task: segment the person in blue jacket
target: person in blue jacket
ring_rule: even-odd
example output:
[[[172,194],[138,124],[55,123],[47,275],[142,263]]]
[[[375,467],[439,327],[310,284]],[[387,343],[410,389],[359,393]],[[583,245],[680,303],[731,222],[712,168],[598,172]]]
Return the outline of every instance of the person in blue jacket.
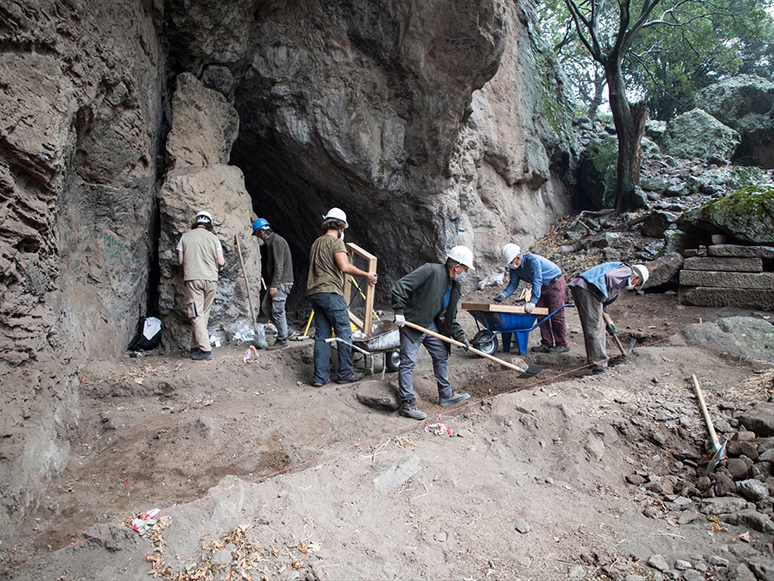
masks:
[[[519,246],[509,243],[503,247],[502,254],[510,273],[510,280],[505,290],[494,297],[498,304],[514,293],[522,280],[532,284],[531,300],[525,304],[526,313],[531,314],[536,307],[545,307],[551,312],[557,311],[555,315],[540,326],[541,336],[541,345],[532,347],[532,352],[551,353],[565,353],[570,351],[567,336],[564,308],[566,288],[565,281],[561,271],[557,265],[541,256],[529,253],[522,254]]]
[[[594,363],[593,374],[606,373],[608,367],[604,332],[606,328],[609,334],[615,333],[615,325],[605,323],[605,315],[608,311],[607,307],[617,299],[621,290],[625,288],[634,289],[643,285],[649,278],[648,269],[643,265],[631,266],[622,262],[607,262],[594,267],[576,277],[569,284],[582,326],[588,363]]]

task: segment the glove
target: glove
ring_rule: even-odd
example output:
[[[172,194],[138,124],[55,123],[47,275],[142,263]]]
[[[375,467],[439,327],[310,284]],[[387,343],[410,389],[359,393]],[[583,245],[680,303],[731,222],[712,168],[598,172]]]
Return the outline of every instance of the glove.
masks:
[[[505,296],[503,293],[499,293],[494,297],[494,301],[498,303],[499,303],[503,302],[506,297]]]
[[[468,339],[464,339],[461,341],[463,344],[464,345],[459,347],[465,351],[469,351],[470,347],[470,343],[469,343]]]
[[[404,315],[396,313],[394,316],[394,320],[395,324],[399,327],[403,327],[405,324],[406,320]]]
[[[607,325],[606,328],[607,332],[611,335],[613,335],[616,333],[616,329],[615,325],[611,323],[612,324]]]
[[[525,304],[525,313],[530,314],[534,311],[535,307],[535,303],[530,302]]]

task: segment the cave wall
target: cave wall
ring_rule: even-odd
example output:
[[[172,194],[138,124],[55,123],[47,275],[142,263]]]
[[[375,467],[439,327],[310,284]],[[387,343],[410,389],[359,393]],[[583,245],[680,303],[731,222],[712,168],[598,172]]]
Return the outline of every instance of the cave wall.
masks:
[[[3,484],[0,514],[0,539],[14,533],[8,515],[19,518],[29,506],[38,502],[45,478],[64,469],[69,451],[69,439],[78,422],[79,371],[86,359],[117,355],[125,349],[141,311],[145,312],[156,245],[154,233],[157,159],[162,127],[165,60],[159,37],[163,16],[162,3],[139,0],[13,0],[0,6],[0,295],[0,406],[0,480]]]

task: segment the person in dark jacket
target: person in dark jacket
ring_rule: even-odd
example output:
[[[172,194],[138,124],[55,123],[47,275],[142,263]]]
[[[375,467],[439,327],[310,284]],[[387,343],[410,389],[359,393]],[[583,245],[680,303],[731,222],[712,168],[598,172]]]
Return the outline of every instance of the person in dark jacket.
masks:
[[[277,333],[274,346],[278,348],[287,347],[289,334],[286,315],[286,301],[293,287],[294,279],[292,259],[288,243],[284,238],[273,232],[268,222],[262,218],[258,218],[253,223],[253,236],[258,237],[259,245],[267,246],[267,262],[268,290],[265,294],[261,304],[261,313],[272,320],[277,329]]]
[[[420,421],[428,416],[417,408],[413,387],[413,373],[420,347],[424,345],[431,357],[439,395],[439,403],[441,407],[451,406],[469,398],[469,394],[455,393],[449,381],[447,364],[450,347],[447,342],[404,325],[408,321],[434,332],[451,337],[465,344],[466,351],[470,346],[461,327],[456,319],[458,303],[461,293],[461,282],[473,268],[473,255],[471,250],[464,246],[456,246],[448,252],[446,264],[425,264],[397,281],[392,288],[392,304],[395,322],[400,328],[400,350],[399,383],[401,404],[400,415]]]
[[[588,363],[594,363],[593,374],[605,373],[608,368],[605,339],[605,327],[610,334],[615,333],[615,326],[611,324],[606,325],[605,320],[609,305],[615,301],[623,288],[633,289],[642,285],[647,281],[649,274],[647,268],[643,265],[631,266],[622,262],[607,262],[592,268],[572,280],[569,285],[582,326]]]

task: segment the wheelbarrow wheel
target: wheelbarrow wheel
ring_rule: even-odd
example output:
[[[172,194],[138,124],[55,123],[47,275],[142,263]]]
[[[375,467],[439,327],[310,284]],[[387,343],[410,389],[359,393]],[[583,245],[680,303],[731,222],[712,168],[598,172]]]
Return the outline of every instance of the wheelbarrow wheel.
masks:
[[[497,337],[490,335],[487,330],[482,330],[475,335],[472,342],[473,346],[487,355],[492,355],[497,351],[499,346]]]
[[[400,351],[396,349],[387,353],[386,360],[386,366],[388,371],[392,372],[396,372],[399,370],[400,360]]]

